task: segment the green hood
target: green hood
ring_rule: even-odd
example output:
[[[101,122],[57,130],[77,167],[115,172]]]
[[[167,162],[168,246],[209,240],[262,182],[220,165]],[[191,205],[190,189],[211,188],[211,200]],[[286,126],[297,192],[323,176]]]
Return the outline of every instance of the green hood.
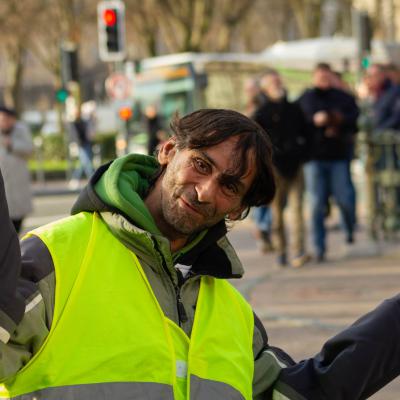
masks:
[[[114,161],[98,181],[95,186],[95,191],[105,203],[121,211],[139,226],[143,229],[153,234],[161,234],[156,225],[153,218],[142,199],[149,187],[149,181],[160,166],[154,157],[137,154],[130,154]]]

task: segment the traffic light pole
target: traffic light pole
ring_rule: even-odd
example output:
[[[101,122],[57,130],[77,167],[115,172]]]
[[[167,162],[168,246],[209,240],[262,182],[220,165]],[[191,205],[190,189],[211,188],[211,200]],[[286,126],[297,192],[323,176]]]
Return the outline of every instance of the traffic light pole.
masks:
[[[356,38],[357,46],[358,64],[357,68],[358,76],[358,80],[361,81],[364,71],[369,66],[370,60],[371,49],[372,33],[372,26],[370,18],[367,12],[357,10],[353,10],[352,18],[353,22],[353,36]]]
[[[67,96],[61,103],[59,107],[63,136],[65,140],[67,167],[67,177],[68,181],[71,177],[72,171],[72,163],[70,155],[70,141],[68,129],[66,129],[66,124],[71,118],[75,118],[76,110],[80,109],[82,100],[81,97],[81,90],[79,80],[79,68],[78,51],[76,43],[68,42],[64,42],[61,46],[61,67],[62,87],[67,90]],[[68,113],[73,115],[68,115],[69,118],[66,118]]]

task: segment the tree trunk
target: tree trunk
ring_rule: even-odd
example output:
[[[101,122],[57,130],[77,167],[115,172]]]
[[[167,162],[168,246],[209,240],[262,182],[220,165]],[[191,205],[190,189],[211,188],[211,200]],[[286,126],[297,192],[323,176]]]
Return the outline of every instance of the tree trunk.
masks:
[[[321,11],[321,2],[311,0],[307,1],[301,0],[289,0],[289,3],[292,9],[300,34],[302,38],[310,38],[319,36],[320,21]]]
[[[23,108],[22,87],[23,80],[24,62],[25,50],[21,44],[17,43],[15,47],[11,48],[10,46],[8,49],[8,63],[7,70],[8,80],[7,78],[8,83],[5,88],[4,93],[4,99],[6,104],[11,107],[15,109],[18,115],[22,112]]]
[[[375,33],[378,38],[383,39],[384,35],[382,27],[382,1],[380,0],[375,0],[374,5],[374,6],[373,28]]]

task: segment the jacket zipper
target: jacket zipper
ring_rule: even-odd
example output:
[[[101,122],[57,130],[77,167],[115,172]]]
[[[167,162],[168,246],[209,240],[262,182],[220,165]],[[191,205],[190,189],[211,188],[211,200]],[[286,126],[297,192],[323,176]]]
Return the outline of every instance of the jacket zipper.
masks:
[[[179,324],[180,327],[182,322],[183,323],[184,323],[188,321],[188,319],[182,300],[180,294],[180,289],[179,287],[175,287],[176,293],[177,305]]]
[[[181,297],[180,293],[181,285],[181,281],[177,286],[174,282],[172,275],[167,266],[166,261],[159,248],[158,244],[154,241],[155,246],[161,256],[162,261],[162,265],[167,274],[168,275],[175,292],[178,316],[178,323],[181,328],[182,324],[188,321],[187,313],[186,313]],[[178,278],[180,282],[179,276],[178,274]]]

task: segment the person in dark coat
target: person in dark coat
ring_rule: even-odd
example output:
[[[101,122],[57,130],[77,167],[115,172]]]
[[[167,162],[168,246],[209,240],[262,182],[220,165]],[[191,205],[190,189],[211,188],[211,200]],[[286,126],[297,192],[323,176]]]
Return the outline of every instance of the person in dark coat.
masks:
[[[306,182],[311,198],[312,231],[317,260],[322,262],[325,258],[326,248],[324,219],[327,204],[330,196],[334,197],[342,213],[346,237],[346,243],[353,243],[353,238],[355,219],[354,189],[349,171],[349,157],[352,144],[357,127],[357,120],[359,112],[355,99],[352,95],[332,86],[332,72],[328,64],[318,64],[313,73],[313,88],[306,90],[298,100],[310,127],[310,160],[306,166]]]
[[[254,235],[256,239],[256,243],[258,248],[263,254],[274,250],[271,239],[272,221],[272,213],[270,205],[261,205],[253,208],[252,215],[255,225]],[[246,99],[246,105],[244,113],[247,116],[254,119],[254,114],[260,106],[264,100],[264,97],[261,91],[259,79],[254,77],[255,78],[248,78],[244,84],[244,92]]]
[[[152,156],[160,143],[158,136],[158,132],[162,131],[162,126],[160,117],[155,106],[154,105],[150,105],[145,108],[145,119],[146,127],[148,135],[148,154]]]
[[[372,105],[373,125],[373,129],[376,131],[393,130],[400,130],[400,85],[392,80],[383,66],[379,64],[373,64],[368,69],[366,75],[367,75],[369,90],[373,101]]]
[[[90,120],[83,118],[80,107],[76,111],[75,119],[69,124],[70,140],[71,138],[70,148],[70,152],[75,153],[79,156],[79,166],[73,171],[69,186],[72,189],[77,189],[79,186],[79,182],[84,173],[88,180],[94,172],[93,163],[93,158],[92,139],[94,135]]]
[[[298,104],[288,101],[280,75],[275,70],[270,70],[261,77],[261,88],[263,96],[263,102],[255,111],[254,118],[266,131],[270,136],[274,149],[273,163],[276,169],[277,192],[272,205],[272,220],[274,237],[278,254],[278,264],[283,267],[288,263],[286,231],[284,221],[284,212],[288,198],[293,211],[294,239],[292,266],[299,267],[310,259],[305,250],[305,234],[303,212],[303,195],[304,187],[302,166],[307,157],[308,138],[307,125],[303,113]]]
[[[366,171],[367,214],[370,233],[373,238],[376,234],[378,209],[384,209],[387,197],[382,189],[379,177],[385,170],[400,169],[400,153],[395,139],[399,136],[400,126],[400,86],[397,79],[398,70],[393,66],[386,67],[379,64],[372,64],[368,69],[364,77],[364,92],[360,103],[362,112],[358,122],[360,127],[368,136],[374,144],[370,146],[365,165]],[[392,181],[392,188],[395,195],[393,202],[397,204],[397,211],[393,212],[394,217],[398,213],[400,201],[400,187]]]

